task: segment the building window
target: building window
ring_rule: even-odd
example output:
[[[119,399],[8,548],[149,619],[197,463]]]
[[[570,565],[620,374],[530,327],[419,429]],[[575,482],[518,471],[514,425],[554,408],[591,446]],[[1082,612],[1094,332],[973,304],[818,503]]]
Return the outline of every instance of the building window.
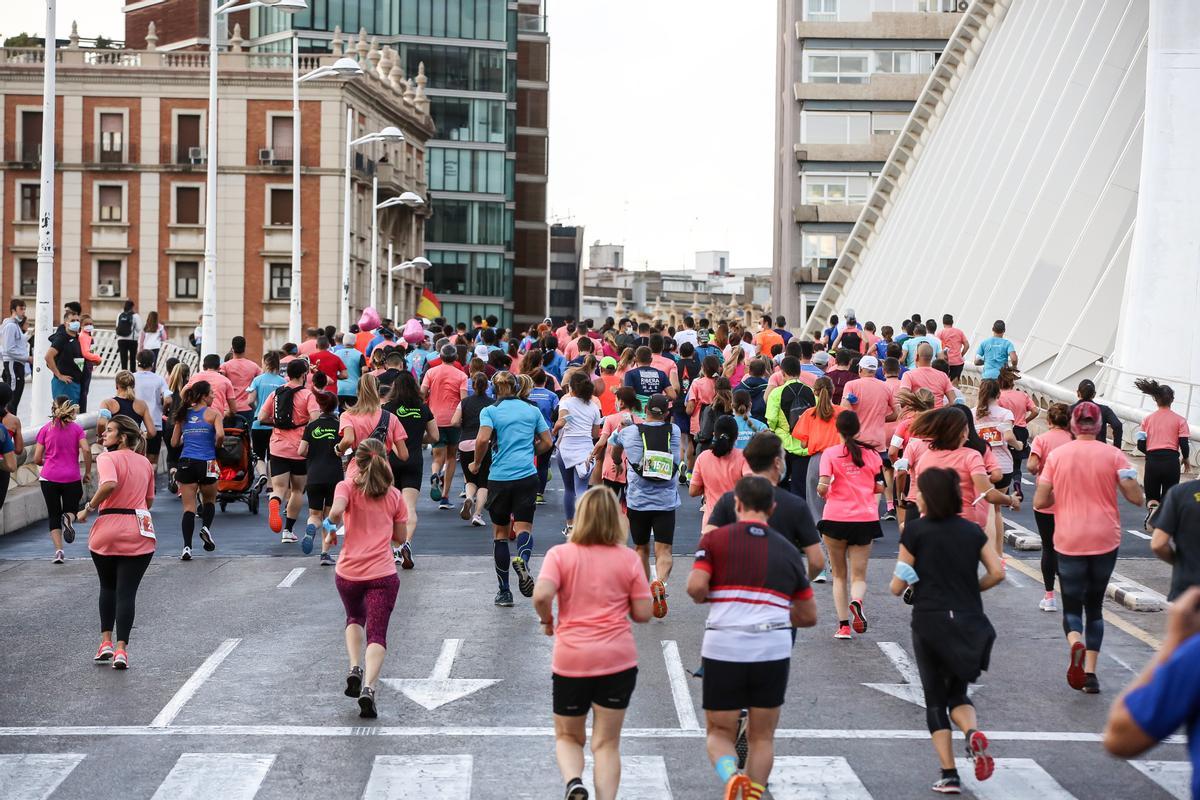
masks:
[[[273,152],[273,159],[277,161],[290,162],[293,158],[293,122],[291,116],[271,116],[270,121],[271,138],[269,147]]]
[[[178,299],[197,299],[199,295],[200,265],[195,261],[175,261],[174,295]]]
[[[802,179],[805,186],[805,203],[812,205],[860,205],[865,203],[874,182],[874,177],[868,174],[819,175],[815,174],[805,174]]]
[[[122,262],[118,260],[97,260],[97,293],[99,297],[114,298],[122,296]]]
[[[103,185],[98,187],[98,220],[102,222],[121,222],[123,218],[123,187],[118,185]]]
[[[184,225],[199,225],[201,220],[200,211],[200,186],[175,186],[175,224]]]
[[[19,160],[24,162],[35,163],[40,162],[42,131],[42,112],[33,110],[21,111],[21,136]]]
[[[99,161],[103,163],[122,163],[124,159],[124,113],[103,113],[99,114],[100,130],[100,142]]]
[[[292,189],[271,188],[269,192],[269,225],[274,226],[292,226]]]
[[[506,189],[505,152],[447,149],[434,147],[429,149],[429,189],[436,191],[448,191],[504,194]]]
[[[814,144],[863,144],[870,141],[870,113],[830,113],[804,112],[804,142]]]
[[[25,222],[36,222],[39,214],[40,185],[36,183],[22,183],[19,190],[20,203],[19,220]]]
[[[269,300],[282,301],[290,300],[291,290],[291,263],[270,263],[269,268]]]
[[[936,61],[937,54],[929,51],[903,51],[883,50],[874,52],[875,62],[874,72],[905,74],[921,74],[931,71]]]
[[[182,164],[201,163],[204,159],[204,153],[201,147],[201,114],[183,113],[176,116],[176,136],[175,163]]]
[[[862,84],[868,82],[870,56],[866,53],[808,52],[806,62],[809,83],[816,83]]]
[[[846,234],[824,233],[807,233],[802,233],[802,240],[803,266],[821,271],[831,270],[835,265],[841,249],[845,242]],[[828,277],[822,273],[821,278]]]
[[[18,263],[20,295],[24,297],[34,297],[37,293],[37,279],[38,267],[36,259],[28,258],[21,258]]]
[[[809,21],[820,22],[833,22],[838,20],[838,0],[805,0],[806,4],[806,18]]]
[[[876,112],[872,114],[872,133],[877,134],[890,135],[894,135],[900,132],[908,120],[908,113],[890,112]]]

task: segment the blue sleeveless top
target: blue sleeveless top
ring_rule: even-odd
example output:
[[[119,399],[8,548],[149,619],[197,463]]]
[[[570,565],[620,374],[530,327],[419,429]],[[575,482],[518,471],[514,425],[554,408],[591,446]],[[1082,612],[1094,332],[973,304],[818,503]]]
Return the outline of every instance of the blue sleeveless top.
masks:
[[[189,409],[182,425],[181,436],[182,447],[180,457],[184,458],[207,461],[215,459],[216,455],[215,446],[215,426],[204,419],[208,407],[197,409]]]

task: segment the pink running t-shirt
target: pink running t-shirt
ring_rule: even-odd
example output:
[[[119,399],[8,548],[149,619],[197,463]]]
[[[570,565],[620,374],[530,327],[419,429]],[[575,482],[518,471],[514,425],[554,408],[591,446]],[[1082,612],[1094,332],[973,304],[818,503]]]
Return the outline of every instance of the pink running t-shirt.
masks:
[[[1030,454],[1039,457],[1039,470],[1043,469],[1049,454],[1062,445],[1074,440],[1068,431],[1058,428],[1052,428],[1033,439],[1030,448]],[[1054,505],[1040,510],[1043,514],[1055,514]]]
[[[863,467],[855,465],[844,443],[830,447],[822,452],[819,473],[820,477],[830,477],[831,481],[822,516],[823,520],[845,522],[870,522],[879,520],[878,504],[875,491],[876,478],[882,466],[882,459],[875,451],[863,449]]]
[[[428,404],[438,427],[450,427],[454,412],[465,393],[468,379],[465,373],[448,364],[441,364],[428,370],[422,380],[422,389],[428,391]]]
[[[397,574],[391,546],[395,523],[407,522],[407,508],[400,491],[393,486],[380,498],[368,498],[348,480],[344,480],[335,487],[335,499],[342,498],[347,500],[344,522],[345,534],[341,552],[337,560],[335,571],[338,576],[352,581],[367,581]]]
[[[1039,475],[1039,481],[1052,485],[1056,512],[1054,543],[1057,553],[1070,556],[1082,556],[1109,553],[1119,546],[1122,533],[1117,498],[1119,478],[1117,471],[1131,467],[1129,460],[1117,447],[1094,440],[1076,440],[1061,445],[1050,453]]]
[[[917,367],[908,370],[901,379],[901,386],[915,392],[922,388],[928,389],[934,394],[935,406],[947,405],[954,400],[954,388],[948,377],[940,371],[931,367]]]
[[[1168,408],[1160,408],[1145,418],[1140,427],[1147,435],[1146,448],[1147,452],[1155,450],[1179,450],[1179,439],[1190,437],[1190,432],[1188,423],[1186,419]]]
[[[892,412],[892,394],[884,382],[872,377],[855,379],[847,384],[843,392],[843,403],[848,404],[858,415],[860,422],[859,440],[871,446],[877,451],[885,448],[887,444],[885,418]],[[856,402],[848,403],[851,396],[856,397]]]
[[[709,449],[697,456],[693,469],[691,485],[697,485],[703,488],[704,506],[702,521],[702,527],[707,524],[713,508],[722,495],[732,490],[739,479],[750,472],[742,451],[735,448],[723,457],[719,457]]]

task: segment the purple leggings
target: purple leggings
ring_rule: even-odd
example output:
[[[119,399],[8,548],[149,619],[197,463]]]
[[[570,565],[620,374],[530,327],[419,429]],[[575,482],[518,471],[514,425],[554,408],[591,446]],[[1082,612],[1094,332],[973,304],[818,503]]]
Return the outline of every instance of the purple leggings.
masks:
[[[397,596],[399,585],[398,575],[394,574],[385,577],[363,581],[348,580],[339,576],[335,576],[335,583],[344,606],[347,617],[346,624],[363,626],[366,630],[367,644],[376,643],[386,648],[387,629]]]

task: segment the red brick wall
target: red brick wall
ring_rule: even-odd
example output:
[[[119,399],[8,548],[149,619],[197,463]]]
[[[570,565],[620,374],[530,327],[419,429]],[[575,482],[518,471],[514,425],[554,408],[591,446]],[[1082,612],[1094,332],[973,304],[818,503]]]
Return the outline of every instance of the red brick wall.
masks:
[[[4,177],[5,217],[0,223],[0,227],[3,231],[3,240],[0,244],[0,255],[2,259],[0,266],[0,297],[6,298],[2,308],[7,309],[7,298],[13,296],[19,287],[15,285],[15,257],[13,252],[14,230],[10,221],[17,218],[16,204],[20,202],[16,187],[16,180],[37,180],[41,177],[38,169],[28,170],[5,170]],[[16,144],[18,124],[18,107],[42,107],[41,95],[5,95],[4,100],[5,105],[3,142]],[[54,215],[56,221],[54,246],[56,255],[61,253],[62,224],[56,222],[62,219],[62,191],[61,170],[56,174]],[[61,159],[62,147],[62,131],[63,99],[61,95],[56,99],[56,124],[55,145],[56,157]],[[61,269],[55,269],[55,302],[61,307]],[[21,257],[36,257],[35,251],[27,256],[23,253]]]

